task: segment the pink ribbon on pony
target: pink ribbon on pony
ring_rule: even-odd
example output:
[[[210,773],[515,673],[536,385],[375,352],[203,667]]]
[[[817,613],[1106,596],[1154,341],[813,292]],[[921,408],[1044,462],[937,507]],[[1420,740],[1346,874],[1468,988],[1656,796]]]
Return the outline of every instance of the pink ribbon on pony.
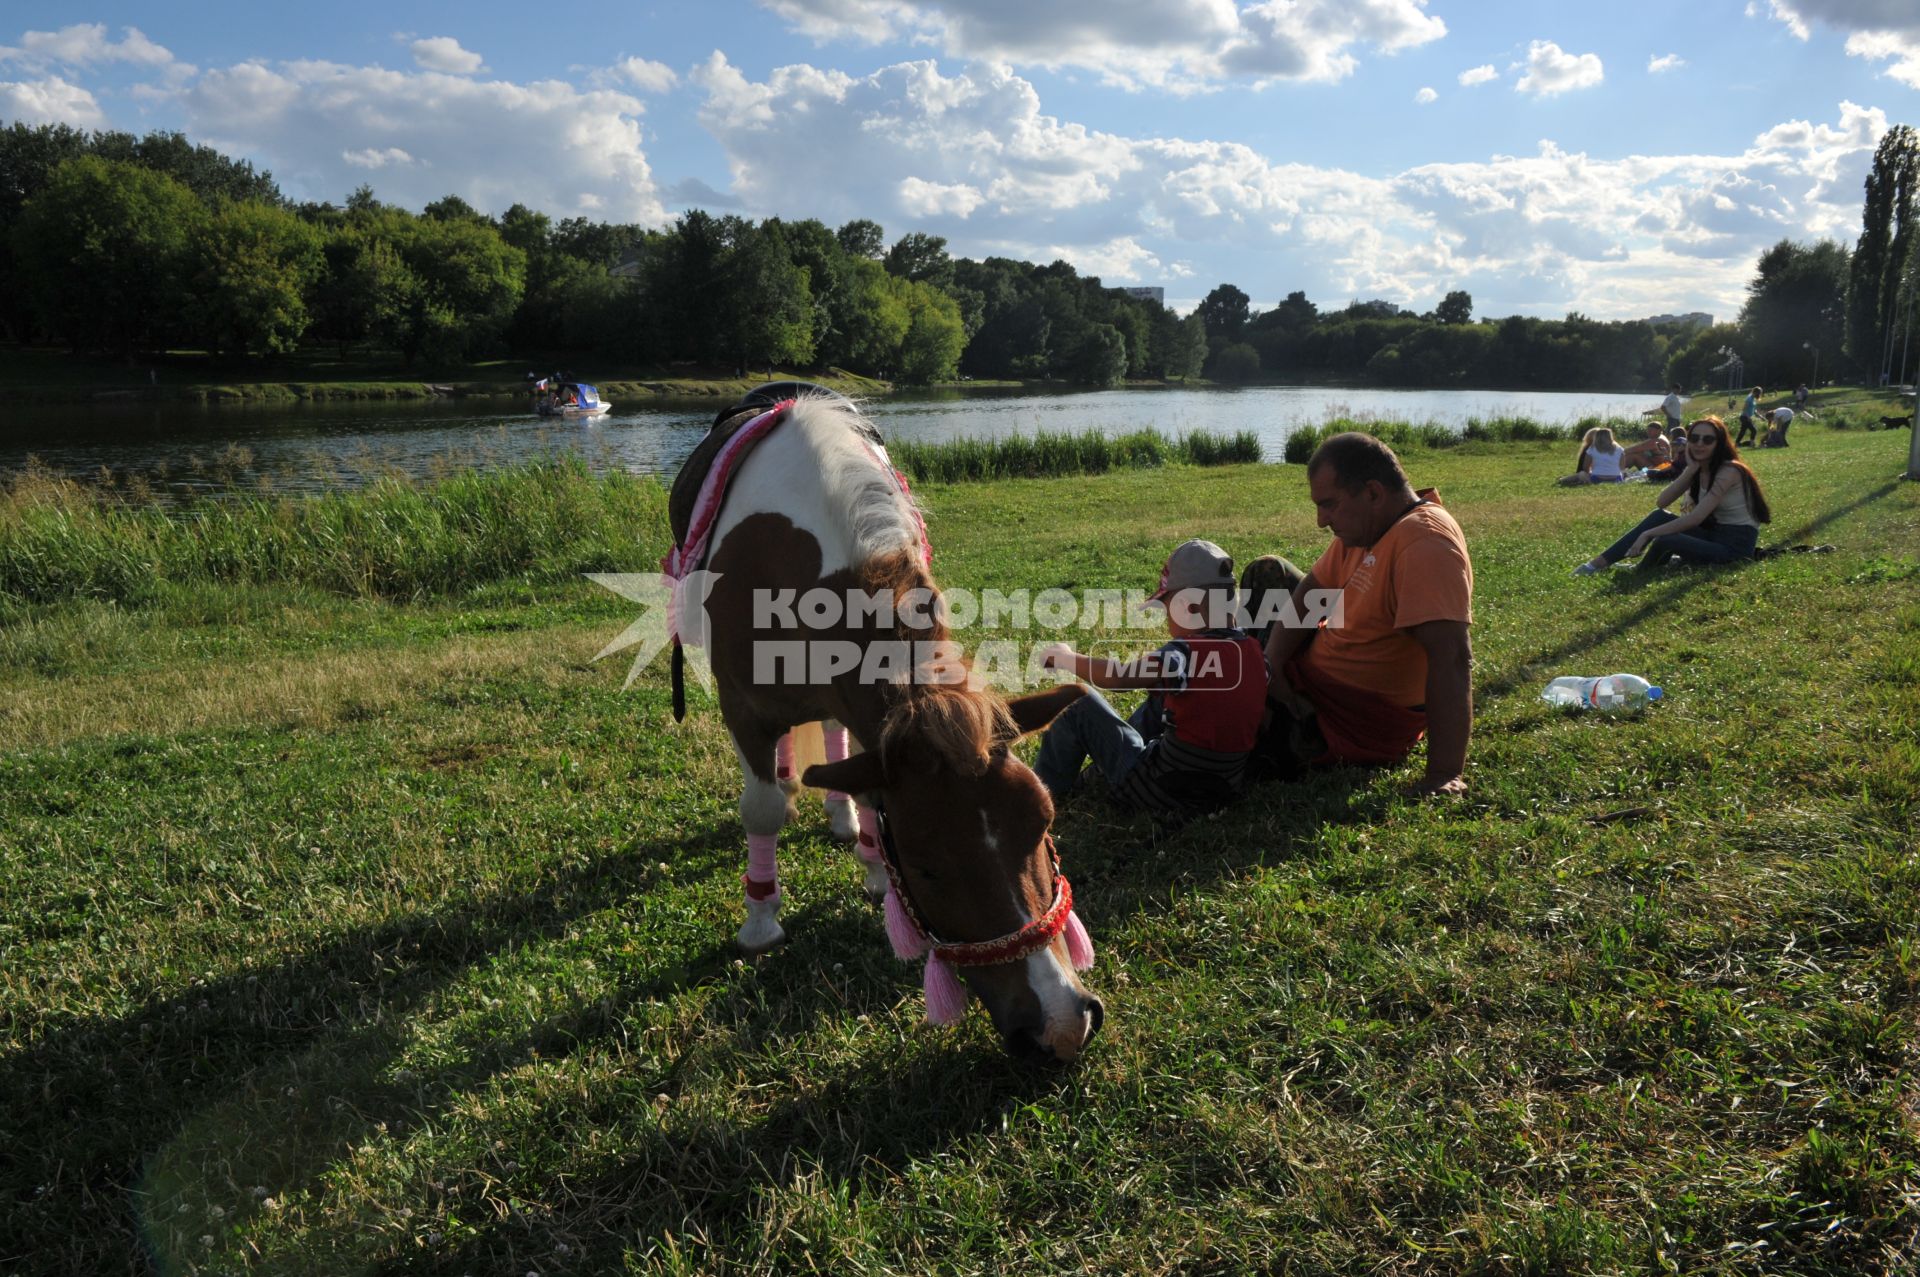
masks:
[[[677,641],[683,638],[681,619],[683,601],[681,584],[687,575],[704,564],[710,547],[709,543],[733,473],[745,455],[757,442],[785,419],[796,402],[790,399],[778,403],[743,426],[722,446],[705,475],[695,502],[685,542],[674,547],[661,561],[662,572],[676,583],[668,609],[669,636]]]

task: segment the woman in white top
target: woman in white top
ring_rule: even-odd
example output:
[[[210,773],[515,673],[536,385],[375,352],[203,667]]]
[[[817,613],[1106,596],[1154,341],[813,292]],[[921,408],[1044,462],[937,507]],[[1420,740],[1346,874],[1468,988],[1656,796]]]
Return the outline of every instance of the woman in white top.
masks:
[[[1577,576],[1599,572],[1617,561],[1646,553],[1641,568],[1659,566],[1676,554],[1686,563],[1724,563],[1753,557],[1760,524],[1770,522],[1770,510],[1757,476],[1740,458],[1734,442],[1721,419],[1711,416],[1698,419],[1689,426],[1686,469],[1659,494],[1654,511],[1597,557],[1573,569]],[[1688,512],[1677,517],[1665,508],[1684,493],[1690,498]]]
[[[1625,450],[1617,444],[1610,429],[1603,425],[1586,431],[1576,461],[1576,472],[1557,481],[1563,486],[1618,482],[1624,478],[1622,459]]]

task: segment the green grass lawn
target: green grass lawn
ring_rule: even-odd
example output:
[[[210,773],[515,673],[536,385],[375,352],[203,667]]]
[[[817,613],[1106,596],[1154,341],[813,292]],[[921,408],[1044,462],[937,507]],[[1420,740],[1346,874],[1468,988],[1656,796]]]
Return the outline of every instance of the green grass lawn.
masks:
[[[0,1271],[28,1273],[1188,1272],[1401,1273],[1902,1272],[1920,1227],[1920,1022],[1920,485],[1901,483],[1907,436],[1796,425],[1791,450],[1753,454],[1777,515],[1762,542],[1835,545],[1732,568],[1574,579],[1568,573],[1651,506],[1647,487],[1558,490],[1567,443],[1466,444],[1407,457],[1416,485],[1436,485],[1470,537],[1476,571],[1476,722],[1466,799],[1420,804],[1398,793],[1419,765],[1258,788],[1241,807],[1173,834],[1084,798],[1065,807],[1055,831],[1100,958],[1087,983],[1107,1001],[1107,1027],[1074,1069],[1032,1069],[1005,1058],[978,1011],[957,1031],[924,1026],[917,970],[895,961],[815,803],[783,841],[788,946],[757,962],[734,956],[744,854],[731,749],[707,696],[673,725],[662,662],[623,694],[624,662],[590,659],[632,616],[580,570],[648,570],[665,542],[659,501],[615,480],[508,475],[443,496],[370,495],[331,510],[266,506],[196,529],[191,514],[97,510],[47,489],[0,498],[0,1079]],[[1309,560],[1321,548],[1300,467],[1267,464],[916,487],[949,587],[1149,587],[1168,548],[1188,535]],[[1549,676],[1626,670],[1664,684],[1668,698],[1638,717],[1571,717],[1536,699]],[[486,518],[551,527],[571,545],[535,544],[482,526]]]

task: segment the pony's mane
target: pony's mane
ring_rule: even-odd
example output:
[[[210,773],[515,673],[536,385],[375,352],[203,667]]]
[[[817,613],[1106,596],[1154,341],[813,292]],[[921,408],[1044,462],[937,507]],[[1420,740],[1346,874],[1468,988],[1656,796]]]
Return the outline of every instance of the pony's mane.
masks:
[[[928,749],[957,773],[974,777],[984,771],[994,752],[1020,735],[1005,701],[976,687],[963,658],[956,652],[940,681],[911,680],[897,686],[881,725],[879,749],[885,759]],[[872,557],[858,569],[862,588],[870,592],[887,591],[897,602],[917,590],[926,590],[934,602],[925,611],[927,624],[915,625],[896,607],[889,638],[914,644],[948,642],[945,605],[916,548]]]
[[[884,466],[862,439],[866,424],[856,405],[836,396],[804,395],[795,404],[787,428],[803,431],[813,444],[820,466],[820,482],[828,497],[828,508],[838,512],[856,562],[905,548],[919,549],[920,524],[909,498],[902,492],[888,464]]]

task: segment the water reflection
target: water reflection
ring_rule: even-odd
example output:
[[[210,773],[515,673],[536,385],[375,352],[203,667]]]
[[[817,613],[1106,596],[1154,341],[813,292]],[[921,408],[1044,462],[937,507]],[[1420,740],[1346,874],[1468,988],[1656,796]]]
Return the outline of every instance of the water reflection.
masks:
[[[0,471],[20,469],[30,458],[58,474],[141,483],[162,499],[244,490],[299,493],[360,487],[390,473],[425,479],[466,467],[491,467],[562,453],[577,455],[592,469],[671,474],[709,425],[718,400],[616,402],[614,413],[589,423],[537,418],[510,400],[445,400],[228,406],[116,404],[10,410],[0,415]],[[1441,423],[1459,429],[1471,419],[1522,415],[1545,422],[1569,423],[1585,416],[1632,416],[1653,405],[1654,395],[1479,391],[1405,391],[1315,387],[1264,387],[1239,390],[1174,389],[1038,394],[1025,390],[947,390],[890,396],[866,405],[888,438],[933,441],[1039,432],[1255,430],[1269,459],[1278,459],[1290,432],[1335,417]]]

